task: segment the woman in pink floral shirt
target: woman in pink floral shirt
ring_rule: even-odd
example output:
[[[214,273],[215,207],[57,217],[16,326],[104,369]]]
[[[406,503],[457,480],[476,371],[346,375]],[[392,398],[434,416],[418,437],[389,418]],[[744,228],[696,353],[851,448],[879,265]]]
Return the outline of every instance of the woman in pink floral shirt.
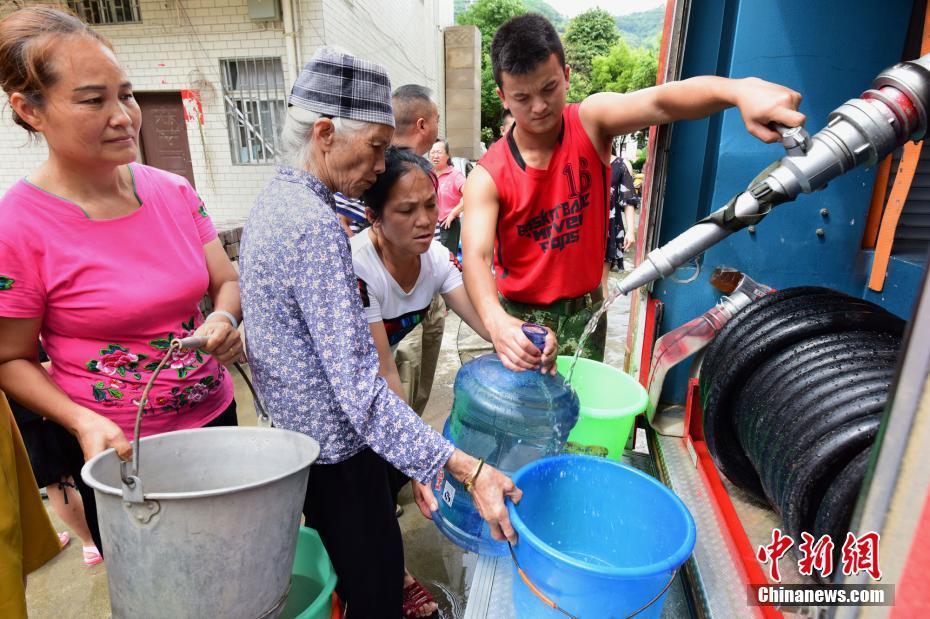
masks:
[[[193,334],[209,337],[202,350],[174,354],[152,388],[143,421],[141,435],[236,422],[232,383],[223,365],[241,355],[241,342],[235,327],[241,315],[238,278],[196,193],[184,178],[136,163],[141,114],[129,82],[107,42],[75,18],[50,8],[19,9],[0,22],[0,82],[9,99],[15,122],[32,134],[41,134],[48,146],[48,159],[31,174],[9,188],[0,201],[0,388],[26,407],[66,428],[76,436],[86,459],[111,446],[127,459],[138,399],[155,366],[168,353],[170,339]],[[204,319],[197,304],[209,292],[217,311]],[[36,360],[40,335],[52,364],[47,372]]]

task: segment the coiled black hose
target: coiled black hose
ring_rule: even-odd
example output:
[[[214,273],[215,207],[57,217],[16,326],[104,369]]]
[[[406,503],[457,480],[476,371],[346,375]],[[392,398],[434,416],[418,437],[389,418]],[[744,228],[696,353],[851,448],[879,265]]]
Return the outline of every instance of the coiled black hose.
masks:
[[[874,304],[826,288],[802,287],[781,290],[744,308],[728,322],[706,351],[700,375],[705,441],[717,467],[731,482],[769,504],[781,515],[787,532],[799,541],[801,533],[843,535],[833,541],[840,547],[867,468],[869,455],[889,392],[905,322]]]

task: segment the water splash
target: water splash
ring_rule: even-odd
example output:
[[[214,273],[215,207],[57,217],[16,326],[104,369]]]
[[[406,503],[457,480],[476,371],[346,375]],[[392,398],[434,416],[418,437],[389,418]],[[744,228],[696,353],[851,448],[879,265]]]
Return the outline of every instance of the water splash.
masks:
[[[578,342],[576,351],[566,376],[565,382],[567,386],[571,386],[573,371],[583,349],[584,344],[596,328],[601,317],[605,315],[611,305],[621,296],[628,293],[619,288],[613,287],[606,299],[600,302],[600,306],[595,312],[586,325]]]

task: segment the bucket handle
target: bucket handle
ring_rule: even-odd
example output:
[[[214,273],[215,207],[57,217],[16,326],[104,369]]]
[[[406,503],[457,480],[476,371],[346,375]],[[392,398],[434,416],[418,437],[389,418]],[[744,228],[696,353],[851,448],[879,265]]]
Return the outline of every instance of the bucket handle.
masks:
[[[529,577],[519,564],[514,550],[512,545],[508,540],[508,546],[513,563],[521,579],[535,596],[547,606],[563,614],[571,619],[580,619],[580,617],[572,614],[559,606],[552,600],[543,594],[541,590],[531,581]],[[669,580],[660,592],[644,605],[632,613],[626,616],[625,619],[631,619],[644,611],[651,606],[663,596],[671,586],[677,576],[678,568],[673,571]]]
[[[173,354],[182,350],[193,350],[203,347],[207,341],[206,337],[193,336],[184,338],[172,340],[165,355],[153,372],[138,402],[137,414],[134,426],[132,461],[120,461],[123,499],[131,503],[144,503],[144,497],[141,480],[139,476],[140,434],[143,411],[148,400],[148,395],[158,375]],[[248,375],[239,362],[235,362],[234,366],[241,375],[252,395],[258,419],[258,426],[268,427],[271,425],[270,418],[257,393]]]
[[[254,406],[257,414],[257,422],[260,427],[271,427],[271,419],[248,374],[240,363],[237,361],[232,363],[241,376],[250,392],[253,397]],[[201,348],[206,345],[207,337],[196,337],[192,336],[178,340],[183,349],[189,350]]]

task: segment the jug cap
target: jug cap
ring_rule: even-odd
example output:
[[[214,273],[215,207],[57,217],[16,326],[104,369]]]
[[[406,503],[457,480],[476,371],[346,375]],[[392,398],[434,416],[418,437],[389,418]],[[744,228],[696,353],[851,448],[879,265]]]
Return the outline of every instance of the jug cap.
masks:
[[[545,342],[548,332],[546,328],[538,324],[530,322],[524,322],[522,326],[522,331],[538,350],[542,353],[545,347]]]

